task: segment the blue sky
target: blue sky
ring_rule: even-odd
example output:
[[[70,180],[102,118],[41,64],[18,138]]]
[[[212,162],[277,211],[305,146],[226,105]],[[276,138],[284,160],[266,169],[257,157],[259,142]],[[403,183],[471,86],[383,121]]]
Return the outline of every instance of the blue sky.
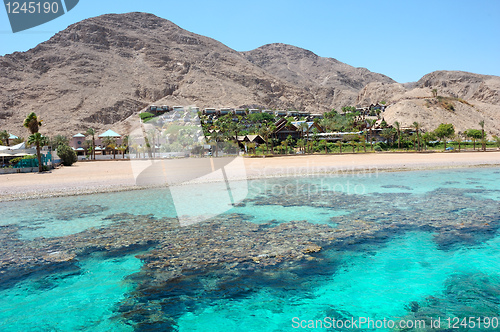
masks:
[[[70,12],[50,22],[26,31],[12,34],[5,9],[0,7],[0,55],[27,50],[48,39],[54,34],[70,25],[86,18],[108,13],[122,13],[134,11],[148,12],[172,21],[186,30],[213,38],[238,51],[247,51],[269,43],[282,42],[307,49],[321,56],[335,58],[352,66],[361,67],[387,75],[401,83],[419,80],[423,75],[436,70],[460,70],[500,76],[500,0],[463,1],[433,0],[374,1],[294,0],[241,1],[101,0],[80,0],[79,4]]]

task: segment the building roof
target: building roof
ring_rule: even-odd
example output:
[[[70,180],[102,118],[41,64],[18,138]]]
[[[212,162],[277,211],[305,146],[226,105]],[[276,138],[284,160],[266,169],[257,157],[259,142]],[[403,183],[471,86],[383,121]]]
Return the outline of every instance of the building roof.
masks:
[[[264,141],[262,137],[259,135],[249,135],[245,136],[250,140],[250,142]]]
[[[80,133],[77,134],[72,137],[77,138],[85,138],[85,135],[84,135]]]
[[[110,130],[108,130],[104,133],[98,136],[98,137],[102,138],[100,137],[121,137],[121,135],[109,129]]]
[[[12,134],[9,134],[9,139],[17,139],[18,137]]]

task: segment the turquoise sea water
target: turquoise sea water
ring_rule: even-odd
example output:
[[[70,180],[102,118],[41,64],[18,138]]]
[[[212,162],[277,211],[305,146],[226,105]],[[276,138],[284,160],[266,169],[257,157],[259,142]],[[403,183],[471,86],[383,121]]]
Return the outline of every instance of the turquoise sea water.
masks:
[[[261,259],[238,259],[246,253],[223,257],[216,253],[226,244],[216,239],[199,239],[201,226],[212,221],[203,222],[191,228],[171,229],[176,213],[168,189],[159,189],[2,203],[0,262],[0,331],[291,331],[314,322],[317,331],[350,330],[329,328],[317,323],[326,317],[344,320],[359,318],[402,320],[459,317],[500,317],[500,168],[471,169],[362,174],[358,175],[285,178],[250,181],[248,198],[215,219],[227,223],[238,220],[247,233],[241,234],[227,226],[226,240],[231,246],[244,245],[247,238],[260,250],[260,233],[291,224],[270,247],[277,252],[290,249],[280,247],[286,238],[296,236],[292,221],[306,221],[314,231],[310,233],[310,242],[322,246],[319,251],[283,259],[268,265]],[[364,326],[359,331],[391,331],[387,328],[374,329]],[[197,243],[187,256],[182,253],[193,241]],[[322,226],[332,230],[332,236],[324,236]],[[338,241],[327,241],[340,234],[345,237]],[[486,329],[465,329],[461,331],[481,331]],[[194,196],[200,187],[192,187]],[[253,223],[260,228],[246,227]],[[215,262],[207,265],[196,262]]]

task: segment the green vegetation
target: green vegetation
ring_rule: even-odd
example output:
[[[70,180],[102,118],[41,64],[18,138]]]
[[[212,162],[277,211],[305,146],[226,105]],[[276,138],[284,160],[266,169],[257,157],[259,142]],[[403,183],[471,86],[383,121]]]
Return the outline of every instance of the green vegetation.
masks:
[[[482,136],[482,132],[480,130],[474,129],[469,129],[464,132],[464,133],[466,137],[473,140],[473,147],[474,151],[476,147],[476,140],[481,139]]]
[[[95,160],[95,139],[96,131],[92,128],[88,128],[85,135],[92,136],[91,145],[89,148],[91,153],[92,159]]]
[[[28,138],[27,144],[36,146],[37,156],[38,161],[39,173],[43,172],[43,167],[41,157],[41,147],[48,144],[48,139],[39,133],[39,128],[42,124],[42,120],[38,119],[38,118],[34,112],[31,112],[26,118],[23,123],[23,126],[27,128],[31,134]]]
[[[9,163],[14,166],[15,165],[22,160],[32,160],[38,158],[34,155],[28,155],[21,157],[17,157],[10,160]]]
[[[70,166],[74,163],[77,162],[77,156],[75,152],[72,148],[67,145],[63,144],[59,144],[57,148],[57,154],[61,159],[63,165],[66,166]]]
[[[455,134],[455,130],[453,125],[451,124],[443,124],[442,122],[434,132],[436,136],[436,137],[440,139],[440,141],[444,141],[444,148],[446,151],[446,139],[450,138],[451,140]]]
[[[49,140],[49,144],[51,147],[51,148],[55,150],[60,145],[68,145],[69,147],[69,140],[66,136],[60,135],[56,135],[55,137]]]
[[[0,145],[10,146],[9,145],[9,141],[8,140],[10,136],[8,132],[5,130],[1,131],[0,132]]]
[[[155,116],[154,114],[147,112],[143,112],[139,114],[140,119],[144,122],[147,122],[154,118]]]

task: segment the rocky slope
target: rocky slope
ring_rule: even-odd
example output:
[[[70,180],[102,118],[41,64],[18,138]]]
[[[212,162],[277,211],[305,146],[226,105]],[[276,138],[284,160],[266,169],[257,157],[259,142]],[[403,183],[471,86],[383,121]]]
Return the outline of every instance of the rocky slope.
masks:
[[[342,100],[349,104],[356,99],[356,88],[385,77],[362,69],[352,81],[349,98],[337,99],[343,88],[332,81],[323,88],[314,82],[315,76],[311,75],[306,87],[300,80],[291,81],[248,60],[249,53],[239,53],[212,39],[186,31],[167,20],[146,13],[130,13],[106,15],[89,19],[72,25],[49,40],[26,52],[10,54],[0,58],[0,128],[24,136],[23,129],[19,127],[27,113],[34,110],[45,122],[41,132],[70,134],[83,131],[90,126],[101,130],[122,121],[151,103],[171,105],[196,105],[200,107],[224,107],[257,106],[276,108],[299,108],[316,112],[330,110],[335,100]],[[334,63],[338,67],[334,74],[347,78],[354,69],[335,60],[320,60]],[[298,59],[306,50],[290,47],[290,56],[295,52]],[[330,94],[330,89],[338,89],[337,93]],[[318,68],[317,73],[330,70]]]
[[[479,129],[479,121],[485,121],[485,129],[489,135],[500,135],[500,77],[483,75],[457,71],[437,71],[424,76],[417,83],[404,85],[397,83],[388,84],[382,83],[371,83],[364,87],[359,94],[356,102],[364,105],[381,101],[385,101],[390,105],[383,115],[388,124],[398,121],[404,126],[409,126],[415,121],[420,123],[425,130],[433,130],[441,123],[453,123],[459,133],[471,128]],[[438,98],[433,94],[433,90],[437,93]]]
[[[395,83],[395,81],[384,75],[371,72],[365,68],[356,68],[332,58],[321,57],[310,51],[289,45],[276,43],[278,44],[268,44],[254,50],[243,53],[246,58],[253,63],[264,69],[268,72],[294,85],[303,87],[306,90],[311,92],[319,99],[333,100],[330,105],[340,107],[353,104],[353,102],[357,96],[359,91],[370,82]]]
[[[135,114],[149,104],[170,105],[195,105],[199,107],[260,107],[307,110],[315,113],[350,105],[364,106],[384,99],[391,104],[385,115],[388,122],[397,119],[404,123],[415,120],[433,124],[437,121],[456,121],[466,127],[483,117],[486,123],[499,123],[499,78],[458,72],[438,72],[427,75],[415,84],[399,84],[386,76],[361,68],[355,68],[331,58],[320,57],[307,50],[284,44],[271,44],[246,52],[237,52],[215,40],[186,31],[167,20],[145,13],[103,15],[74,24],[27,52],[17,52],[0,58],[0,130],[6,130],[19,136],[27,136],[27,131],[21,126],[23,118],[33,110],[45,121],[40,132],[51,135],[83,132],[90,126],[100,131],[110,128],[125,134],[136,120]],[[457,105],[455,113],[450,113],[433,104],[427,107],[423,98],[430,96],[432,88],[437,88],[440,94],[463,98],[470,103]],[[499,129],[492,125],[495,132]]]

